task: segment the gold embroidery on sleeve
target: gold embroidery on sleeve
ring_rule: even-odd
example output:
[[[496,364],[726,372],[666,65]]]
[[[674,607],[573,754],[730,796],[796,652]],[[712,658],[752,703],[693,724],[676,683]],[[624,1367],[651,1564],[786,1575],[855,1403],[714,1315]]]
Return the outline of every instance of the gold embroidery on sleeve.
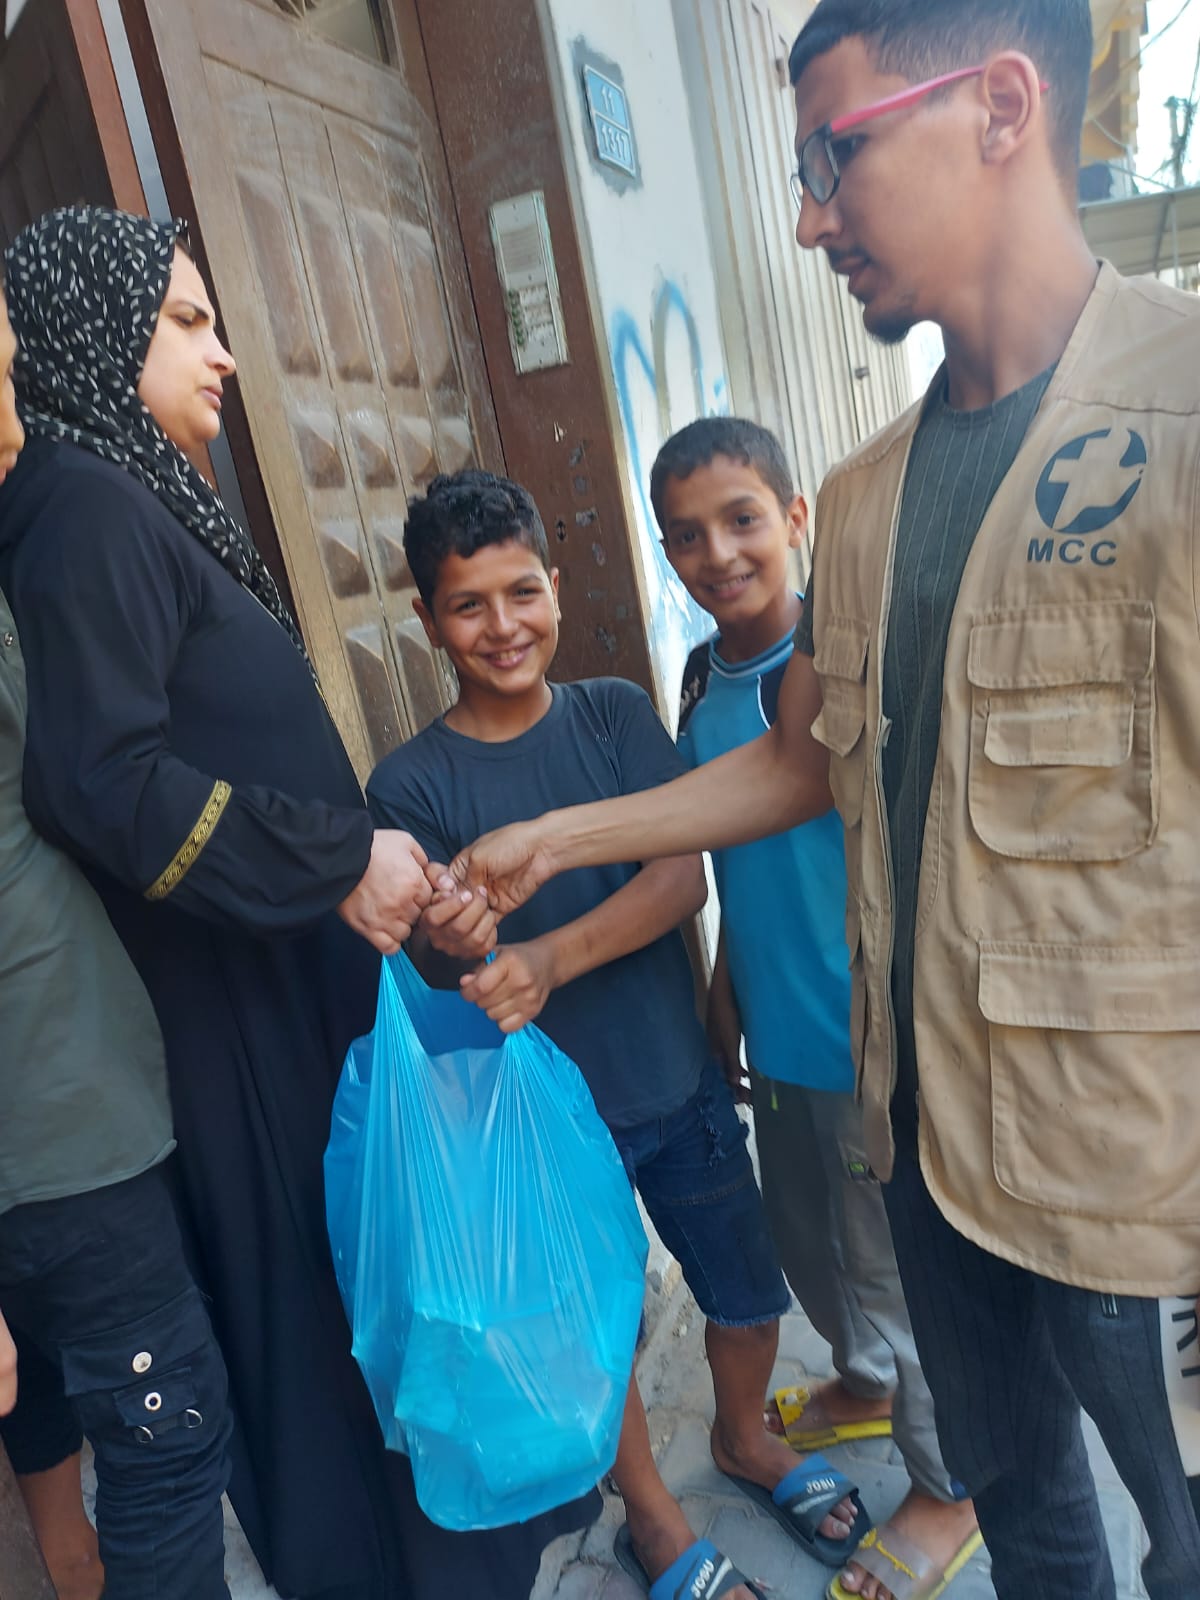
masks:
[[[145,899],[153,901],[163,899],[179,884],[206,845],[227,804],[232,792],[230,784],[219,779],[215,784],[208,800],[195,825],[165,870],[145,892]]]

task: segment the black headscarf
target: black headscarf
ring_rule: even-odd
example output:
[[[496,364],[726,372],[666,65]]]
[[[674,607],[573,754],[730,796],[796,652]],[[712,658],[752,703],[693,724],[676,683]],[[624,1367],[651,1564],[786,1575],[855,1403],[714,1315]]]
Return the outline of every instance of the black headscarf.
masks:
[[[184,526],[282,626],[304,655],[300,633],[257,549],[198,470],[164,432],[138,396],[137,387],[169,281],[176,243],[186,231],[184,222],[161,223],[105,208],[76,206],[50,212],[16,236],[5,256],[9,316],[19,344],[14,379],[26,433],[71,442],[127,470],[162,502]]]

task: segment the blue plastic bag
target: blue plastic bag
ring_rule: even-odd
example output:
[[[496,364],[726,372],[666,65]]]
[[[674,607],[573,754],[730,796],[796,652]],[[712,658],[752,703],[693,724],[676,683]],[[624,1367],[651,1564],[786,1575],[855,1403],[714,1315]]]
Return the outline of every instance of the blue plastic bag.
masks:
[[[454,993],[429,989],[403,954],[384,960],[375,1031],[351,1045],[339,1084],[325,1163],[327,1218],[339,1286],[353,1332],[353,1350],[368,1384],[387,1444],[411,1458],[419,1504],[433,1521],[455,1530],[488,1528],[526,1519],[585,1493],[613,1465],[642,1306],[646,1240],[623,1166],[577,1067],[532,1025],[507,1037],[478,1009]]]

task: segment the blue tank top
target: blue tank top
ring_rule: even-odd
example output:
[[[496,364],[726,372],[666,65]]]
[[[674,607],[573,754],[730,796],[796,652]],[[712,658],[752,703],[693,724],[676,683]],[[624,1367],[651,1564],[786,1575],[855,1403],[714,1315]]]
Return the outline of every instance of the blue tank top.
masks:
[[[828,1091],[849,1092],[855,1085],[849,1039],[850,975],[844,925],[847,890],[842,825],[835,811],[786,833],[712,853],[734,989],[738,1000],[749,1060],[759,1073],[774,1080]],[[710,761],[758,737],[774,723],[781,682],[794,646],[791,632],[759,657],[732,666],[721,658],[716,637],[694,650],[685,669],[678,740],[680,752],[692,767]]]

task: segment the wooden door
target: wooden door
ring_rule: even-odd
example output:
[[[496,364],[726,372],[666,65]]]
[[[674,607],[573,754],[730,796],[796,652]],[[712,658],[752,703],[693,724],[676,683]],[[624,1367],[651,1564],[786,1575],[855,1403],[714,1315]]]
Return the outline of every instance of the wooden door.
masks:
[[[112,205],[124,179],[123,204],[137,198],[127,186],[136,181],[123,125],[120,131],[126,147],[124,164],[117,182],[109,170],[109,141],[102,140],[97,118],[102,106],[112,107],[115,85],[93,106],[87,75],[88,65],[96,78],[106,69],[111,80],[106,51],[83,63],[76,31],[80,7],[69,7],[64,0],[30,0],[17,19],[10,37],[0,45],[0,249],[5,248],[20,229],[50,208],[79,201]]]
[[[144,8],[186,168],[202,240],[239,376],[250,427],[301,622],[329,701],[360,772],[435,716],[450,696],[447,670],[429,649],[410,605],[414,592],[401,544],[407,500],[436,474],[476,463],[499,466],[500,449],[436,127],[423,107],[429,103],[409,0],[396,0],[386,17],[365,0],[135,0]]]

